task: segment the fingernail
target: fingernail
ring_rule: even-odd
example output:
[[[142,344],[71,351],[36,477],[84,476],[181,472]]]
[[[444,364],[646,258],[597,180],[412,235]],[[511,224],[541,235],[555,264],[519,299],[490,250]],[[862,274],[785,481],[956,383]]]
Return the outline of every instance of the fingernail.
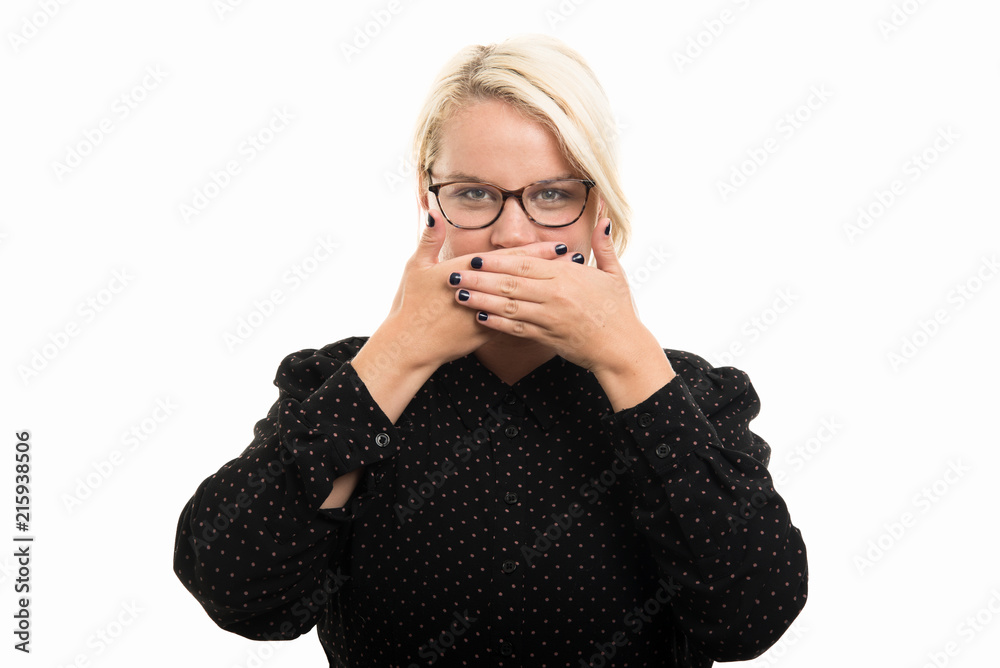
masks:
[[[609,221],[605,229],[604,233],[606,236],[610,234],[611,224],[611,222]]]
[[[482,258],[477,256],[471,260],[471,264],[472,268],[478,269],[482,267]]]
[[[555,250],[556,254],[558,255],[562,255],[566,253],[568,249],[566,245],[562,243],[556,245]]]
[[[481,311],[477,313],[478,320],[482,321],[486,321],[488,318],[488,314],[484,312]]]
[[[584,257],[581,253],[577,253],[572,256],[572,261],[582,264],[584,263]]]
[[[449,281],[451,285],[456,285],[460,283],[461,277],[460,273],[454,272],[449,276]]]
[[[458,293],[458,297],[459,301],[468,301],[470,294],[467,290],[462,289]]]
[[[434,225],[434,221],[433,217],[431,213],[428,213],[428,217],[427,224],[428,227],[433,227]]]

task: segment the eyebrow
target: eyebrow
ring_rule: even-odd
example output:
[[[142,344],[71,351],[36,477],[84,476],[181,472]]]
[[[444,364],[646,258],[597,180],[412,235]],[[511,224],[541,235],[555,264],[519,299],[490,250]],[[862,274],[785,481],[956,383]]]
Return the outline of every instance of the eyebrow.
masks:
[[[462,172],[453,172],[442,177],[441,183],[451,181],[465,181],[485,183],[491,183],[488,181],[480,177]],[[572,174],[566,173],[542,180],[559,180],[576,178]]]

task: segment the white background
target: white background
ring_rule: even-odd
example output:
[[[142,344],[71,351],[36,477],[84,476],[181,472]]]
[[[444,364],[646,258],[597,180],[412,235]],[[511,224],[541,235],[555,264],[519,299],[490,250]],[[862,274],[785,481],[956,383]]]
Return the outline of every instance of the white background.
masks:
[[[1000,585],[996,507],[998,370],[997,177],[1000,4],[986,1],[851,0],[835,3],[782,0],[650,3],[597,1],[473,3],[404,0],[389,14],[388,3],[244,2],[226,11],[223,2],[70,2],[65,4],[7,0],[0,15],[0,274],[3,326],[0,506],[0,609],[3,665],[68,666],[81,656],[95,666],[325,666],[316,634],[288,643],[258,644],[217,629],[171,571],[177,516],[199,483],[250,443],[253,425],[275,400],[274,371],[286,353],[372,332],[384,318],[421,226],[406,158],[417,110],[435,73],[458,48],[523,32],[551,32],[582,53],[602,80],[619,119],[625,189],[635,209],[633,240],[624,256],[641,316],[663,345],[747,370],[763,402],[752,428],[773,446],[771,469],[809,548],[810,600],[790,632],[752,666],[850,666],[994,665],[1000,649]],[[28,429],[32,444],[32,654],[14,652],[13,433]],[[187,222],[180,212],[231,159],[241,171]],[[285,298],[238,347],[224,339],[275,289]],[[277,108],[295,117],[250,161],[240,145],[266,127]],[[331,258],[306,264],[321,237],[338,246]],[[315,270],[298,286],[284,278],[298,264]],[[72,151],[87,152],[69,172],[56,168]],[[763,166],[744,162],[774,138]],[[124,623],[124,630],[108,645],[98,637]],[[112,130],[87,147],[104,118]],[[122,436],[134,428],[143,435],[131,448]],[[363,47],[348,58],[343,47],[355,40]],[[860,227],[859,206],[876,214]],[[391,16],[385,27],[373,22],[373,12]],[[724,198],[719,183],[741,183]]]

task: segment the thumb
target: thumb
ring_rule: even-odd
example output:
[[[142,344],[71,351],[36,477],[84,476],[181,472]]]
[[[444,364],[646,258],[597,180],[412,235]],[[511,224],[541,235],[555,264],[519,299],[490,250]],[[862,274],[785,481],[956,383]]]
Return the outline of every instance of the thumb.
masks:
[[[427,264],[436,264],[446,235],[442,216],[435,217],[435,212],[429,210],[415,255],[420,262]]]
[[[596,266],[603,271],[614,274],[622,274],[621,266],[613,244],[611,234],[611,221],[607,217],[599,220],[592,235],[591,246],[594,255]]]

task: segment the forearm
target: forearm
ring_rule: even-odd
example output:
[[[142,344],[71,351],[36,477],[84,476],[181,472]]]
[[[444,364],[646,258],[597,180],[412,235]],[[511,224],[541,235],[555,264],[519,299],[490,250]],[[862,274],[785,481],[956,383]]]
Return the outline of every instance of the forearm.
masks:
[[[392,423],[396,423],[405,408],[436,369],[432,364],[422,365],[412,358],[403,347],[396,344],[397,339],[392,336],[392,330],[380,329],[373,334],[351,362],[358,376],[365,385],[372,397]],[[360,468],[335,478],[331,492],[320,508],[336,508],[344,506],[349,500],[359,481],[364,469]]]
[[[665,385],[676,375],[662,348],[650,332],[643,327],[639,335],[627,338],[614,360],[609,360],[594,369],[594,373],[606,394],[615,412],[637,405]]]

